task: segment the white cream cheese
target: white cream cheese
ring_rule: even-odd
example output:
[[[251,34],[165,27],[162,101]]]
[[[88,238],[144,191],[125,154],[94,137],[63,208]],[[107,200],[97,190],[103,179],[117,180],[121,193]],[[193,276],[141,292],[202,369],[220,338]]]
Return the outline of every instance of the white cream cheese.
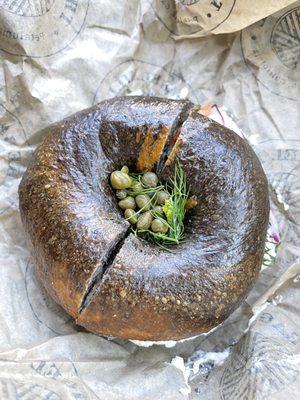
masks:
[[[219,327],[222,325],[220,324],[213,328],[209,331],[198,335],[183,339],[178,340],[160,341],[148,341],[130,340],[130,341],[135,344],[142,347],[150,347],[154,345],[163,345],[168,348],[174,347],[176,345],[187,341],[192,340],[201,336],[206,336],[210,334],[214,331]]]

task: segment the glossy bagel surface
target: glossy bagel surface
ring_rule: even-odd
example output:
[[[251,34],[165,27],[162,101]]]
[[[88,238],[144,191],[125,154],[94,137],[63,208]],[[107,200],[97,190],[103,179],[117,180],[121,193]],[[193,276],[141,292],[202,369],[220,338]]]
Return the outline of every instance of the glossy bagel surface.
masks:
[[[19,192],[21,217],[32,246],[37,275],[52,298],[58,303],[82,326],[95,333],[127,339],[150,340],[177,340],[206,332],[226,319],[241,303],[253,285],[261,267],[269,215],[269,205],[267,181],[259,160],[248,143],[232,131],[199,113],[200,107],[188,101],[164,99],[152,97],[121,97],[105,101],[51,126],[44,130],[44,137],[20,183]],[[168,182],[173,175],[175,159],[181,162],[192,194],[196,196],[198,203],[188,216],[186,223],[186,242],[174,247],[171,253],[132,234],[128,223],[121,214],[109,183],[109,173],[125,164],[137,171],[155,171],[161,181]]]

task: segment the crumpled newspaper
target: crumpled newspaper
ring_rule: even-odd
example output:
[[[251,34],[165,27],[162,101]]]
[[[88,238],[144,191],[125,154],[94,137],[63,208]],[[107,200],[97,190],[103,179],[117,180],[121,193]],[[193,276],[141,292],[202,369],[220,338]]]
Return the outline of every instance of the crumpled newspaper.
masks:
[[[216,30],[212,33],[243,31],[224,35],[210,35],[199,39],[174,41],[174,33],[161,14],[162,4],[167,12],[170,1],[64,0],[0,0],[0,251],[0,399],[48,399],[52,400],[99,399],[145,400],[172,399],[237,400],[299,398],[300,359],[299,354],[300,317],[299,308],[300,255],[299,244],[300,174],[299,108],[300,94],[299,29],[300,2],[281,1],[263,2],[253,18],[254,0],[248,15],[239,16],[239,10],[245,10],[248,1],[176,1],[184,6],[211,13],[210,21],[218,21],[213,13],[205,9],[213,3],[223,4],[224,9],[234,2],[234,19],[227,18],[224,31]],[[265,268],[243,305],[212,333],[168,348],[161,346],[143,348],[122,340],[110,340],[88,333],[76,326],[67,314],[51,300],[36,280],[31,258],[26,244],[18,210],[17,188],[32,152],[43,137],[37,131],[53,122],[108,97],[141,94],[177,98],[188,98],[197,103],[219,103],[227,108],[261,159],[269,179],[273,213],[282,239],[275,265]],[[202,25],[205,34],[212,30],[210,25]]]

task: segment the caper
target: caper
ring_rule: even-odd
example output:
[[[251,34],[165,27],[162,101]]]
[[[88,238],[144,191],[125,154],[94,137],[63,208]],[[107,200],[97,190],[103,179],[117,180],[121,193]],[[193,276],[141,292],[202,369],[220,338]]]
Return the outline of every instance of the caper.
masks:
[[[160,219],[157,218],[153,220],[151,224],[151,228],[153,232],[162,233],[166,233],[168,230],[168,226]]]
[[[137,228],[141,230],[148,230],[151,225],[153,218],[150,211],[148,211],[146,212],[141,214],[138,219],[137,224]]]
[[[145,194],[146,195],[137,195],[135,199],[137,205],[141,210],[143,207],[143,210],[148,211],[150,208],[150,202],[151,200],[149,196]]]
[[[158,182],[158,178],[156,174],[152,172],[145,172],[142,178],[142,183],[147,187],[156,187]]]
[[[136,214],[134,210],[132,209],[126,209],[124,213],[125,218],[132,224],[136,224],[138,219]]]
[[[167,192],[163,191],[158,191],[155,196],[156,203],[160,205],[163,205],[164,204],[166,200],[170,198],[170,196]]]
[[[124,188],[123,190],[117,190],[116,193],[116,197],[121,200],[126,198],[127,196],[127,192]]]
[[[159,214],[163,215],[163,209],[162,207],[158,205],[158,206],[153,207],[153,213],[154,215]]]
[[[135,192],[139,192],[143,190],[143,186],[142,186],[141,182],[137,181],[135,181],[130,188],[131,191]]]
[[[128,174],[129,173],[129,169],[126,165],[121,168],[121,172],[126,173],[124,174]]]
[[[124,172],[118,171],[114,171],[110,176],[110,178],[111,184],[114,189],[126,189],[130,187],[132,183],[132,181],[128,174],[127,176]]]
[[[135,209],[136,207],[136,203],[134,198],[130,196],[129,196],[124,199],[120,201],[119,202],[118,204],[120,208],[124,210],[129,209]]]
[[[185,209],[189,210],[190,209],[194,208],[198,203],[197,198],[194,194],[193,196],[189,197],[186,202],[185,205]]]

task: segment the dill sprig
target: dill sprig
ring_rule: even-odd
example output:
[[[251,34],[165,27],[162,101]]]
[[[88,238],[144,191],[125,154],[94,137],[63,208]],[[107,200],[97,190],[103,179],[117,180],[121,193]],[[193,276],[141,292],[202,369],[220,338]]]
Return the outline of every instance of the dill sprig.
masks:
[[[175,170],[174,179],[171,181],[173,186],[170,200],[167,200],[163,208],[164,212],[166,213],[168,222],[172,228],[170,231],[170,238],[175,240],[178,243],[182,241],[184,236],[184,221],[186,210],[185,206],[189,195],[189,188],[186,181],[185,174],[181,166],[178,161],[175,165]],[[171,212],[168,219],[168,215],[164,210],[171,210]]]

